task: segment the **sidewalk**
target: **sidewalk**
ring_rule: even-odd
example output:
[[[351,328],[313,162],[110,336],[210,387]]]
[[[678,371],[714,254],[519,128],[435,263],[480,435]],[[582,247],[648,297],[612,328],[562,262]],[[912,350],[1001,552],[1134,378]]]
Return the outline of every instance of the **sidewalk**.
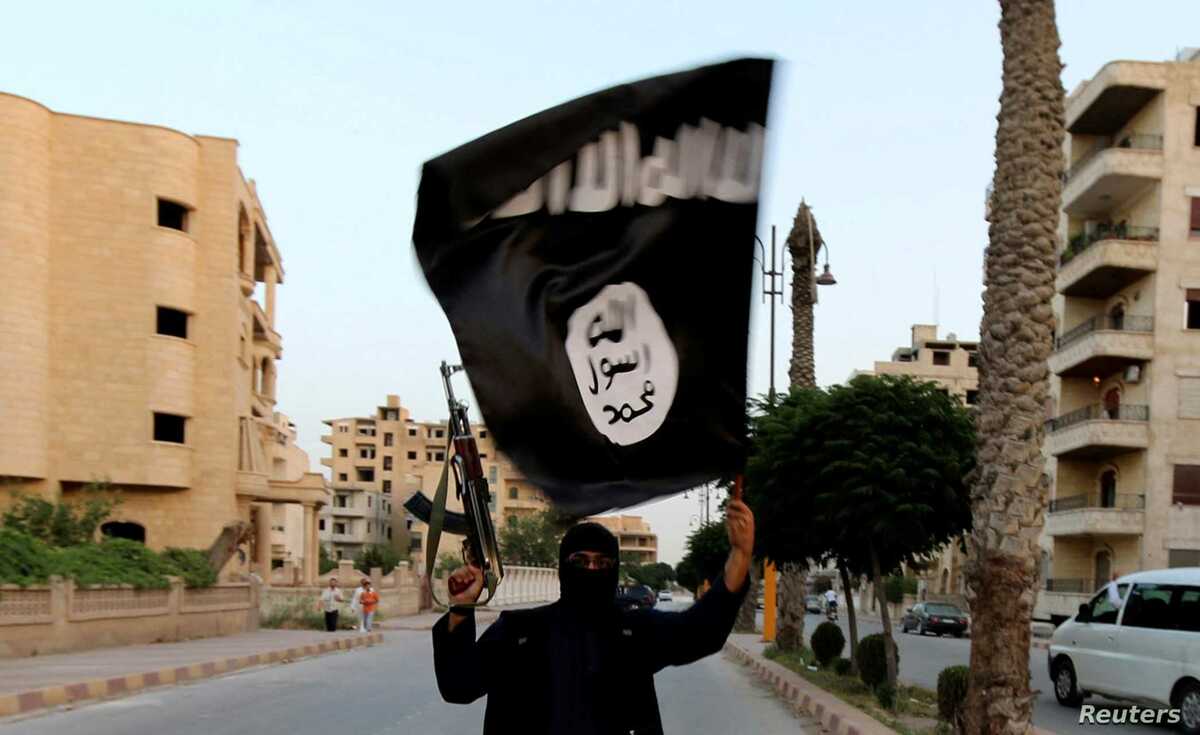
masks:
[[[86,701],[126,696],[147,688],[199,680],[255,666],[288,662],[337,650],[346,650],[382,642],[382,633],[264,630],[257,632],[171,643],[106,648],[77,653],[21,658],[0,659],[0,718],[31,713],[39,710]]]
[[[431,630],[435,624],[445,612],[427,612],[419,614],[394,617],[376,623],[376,627],[383,630],[397,630],[418,631]],[[494,607],[486,606],[476,609],[476,622],[477,630],[481,630],[496,620],[501,612],[508,610],[517,610],[537,607],[547,604],[539,602]]]

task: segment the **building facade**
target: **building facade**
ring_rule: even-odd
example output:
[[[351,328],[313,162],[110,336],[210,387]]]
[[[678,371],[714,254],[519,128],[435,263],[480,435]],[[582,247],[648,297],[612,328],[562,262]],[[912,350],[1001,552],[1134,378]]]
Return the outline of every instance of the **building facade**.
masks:
[[[1056,310],[1059,332],[1049,363],[1053,378],[1044,449],[1053,483],[1042,541],[1044,589],[1039,596],[1036,617],[1057,619],[1074,614],[1086,597],[1116,574],[1156,568],[1200,565],[1200,61],[1192,50],[1173,62],[1112,61],[1067,97],[1065,152],[1067,167],[1062,204]]]
[[[657,552],[657,536],[641,516],[615,515],[590,517],[585,520],[599,523],[618,537],[619,549],[623,558],[630,558],[642,564],[656,563],[658,559]]]
[[[967,406],[974,406],[978,399],[978,342],[961,341],[952,333],[940,339],[937,325],[914,325],[911,330],[911,344],[894,350],[891,361],[877,361],[872,371],[859,371],[854,374],[907,376],[920,381],[936,383],[942,390]],[[958,596],[964,592],[963,573],[966,556],[956,542],[945,547],[930,559],[928,564],[919,574],[923,593]]]
[[[448,426],[446,422],[415,421],[396,395],[390,395],[370,416],[325,420],[331,431],[321,439],[330,446],[330,455],[320,460],[330,471],[335,501],[322,512],[319,524],[320,537],[336,558],[352,558],[365,544],[391,544],[398,552],[407,549],[418,569],[424,562],[425,525],[402,507],[416,490],[432,499],[448,452]],[[507,518],[550,509],[544,497],[496,448],[486,425],[476,424],[471,426],[491,493],[493,522],[499,531]],[[443,535],[440,546],[443,552],[459,553],[461,537]],[[463,510],[451,487],[446,508],[456,511]]]
[[[27,98],[0,96],[0,264],[5,282],[0,295],[0,405],[5,419],[0,429],[0,504],[15,491],[71,502],[92,482],[105,481],[122,491],[122,502],[104,532],[139,539],[151,546],[209,547],[225,532],[242,542],[224,571],[231,574],[267,571],[270,543],[254,544],[251,537],[269,538],[275,503],[296,504],[312,524],[303,550],[305,563],[316,549],[315,510],[326,498],[322,477],[301,471],[279,479],[274,471],[276,459],[292,457],[275,423],[276,364],[283,347],[274,327],[276,288],[284,276],[281,261],[253,182],[242,178],[235,139],[189,135],[163,127],[57,113]]]

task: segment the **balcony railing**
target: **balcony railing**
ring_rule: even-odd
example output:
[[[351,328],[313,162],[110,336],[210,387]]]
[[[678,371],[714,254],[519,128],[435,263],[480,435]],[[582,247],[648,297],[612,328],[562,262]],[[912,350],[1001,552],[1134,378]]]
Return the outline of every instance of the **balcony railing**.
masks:
[[[1060,498],[1050,501],[1049,506],[1050,513],[1084,509],[1107,509],[1136,511],[1145,509],[1145,496],[1141,494],[1131,494],[1121,493],[1110,497],[1110,503],[1106,504],[1106,499],[1098,494],[1084,494]]]
[[[1080,423],[1097,420],[1118,421],[1139,421],[1144,422],[1149,420],[1149,407],[1144,405],[1135,405],[1105,406],[1101,404],[1092,404],[1049,420],[1047,424],[1047,430],[1052,433],[1062,430]]]
[[[1146,242],[1157,242],[1159,238],[1159,228],[1146,226],[1132,226],[1121,223],[1115,225],[1108,223],[1103,223],[1090,233],[1080,233],[1069,239],[1068,243],[1060,257],[1060,265],[1065,265],[1097,242],[1108,240],[1120,240]]]
[[[1129,134],[1121,136],[1114,141],[1109,141],[1095,145],[1091,150],[1072,165],[1066,174],[1068,180],[1079,174],[1087,165],[1098,157],[1103,151],[1119,148],[1149,150],[1163,150],[1163,136],[1148,134]]]
[[[1045,581],[1045,590],[1051,592],[1058,592],[1086,594],[1094,590],[1093,580],[1078,578],[1047,578]]]
[[[1072,343],[1094,332],[1102,330],[1147,333],[1153,332],[1154,326],[1153,317],[1147,316],[1125,315],[1118,316],[1112,315],[1099,315],[1088,319],[1064,333],[1056,341],[1056,350],[1060,350]]]

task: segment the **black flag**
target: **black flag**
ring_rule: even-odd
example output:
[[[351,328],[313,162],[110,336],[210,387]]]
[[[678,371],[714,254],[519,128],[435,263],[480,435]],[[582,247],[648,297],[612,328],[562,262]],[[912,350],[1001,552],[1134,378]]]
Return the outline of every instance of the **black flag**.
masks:
[[[740,470],[745,458],[746,356],[757,206],[772,67],[770,60],[742,59],[613,87],[533,115],[428,161],[423,168],[413,240],[426,279],[447,314],[482,414],[500,448],[563,512],[588,515],[674,493]]]

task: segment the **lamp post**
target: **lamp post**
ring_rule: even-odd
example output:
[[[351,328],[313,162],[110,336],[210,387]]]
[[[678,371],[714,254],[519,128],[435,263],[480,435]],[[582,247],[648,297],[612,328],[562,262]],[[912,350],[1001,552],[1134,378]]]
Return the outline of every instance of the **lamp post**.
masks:
[[[772,225],[771,230],[771,263],[770,270],[767,269],[765,247],[761,239],[755,234],[755,239],[762,255],[760,259],[760,266],[762,277],[763,300],[770,299],[770,342],[769,385],[768,400],[773,404],[775,396],[775,297],[778,296],[781,303],[783,298],[783,259],[786,253],[779,253],[779,264],[777,268],[776,226]]]

